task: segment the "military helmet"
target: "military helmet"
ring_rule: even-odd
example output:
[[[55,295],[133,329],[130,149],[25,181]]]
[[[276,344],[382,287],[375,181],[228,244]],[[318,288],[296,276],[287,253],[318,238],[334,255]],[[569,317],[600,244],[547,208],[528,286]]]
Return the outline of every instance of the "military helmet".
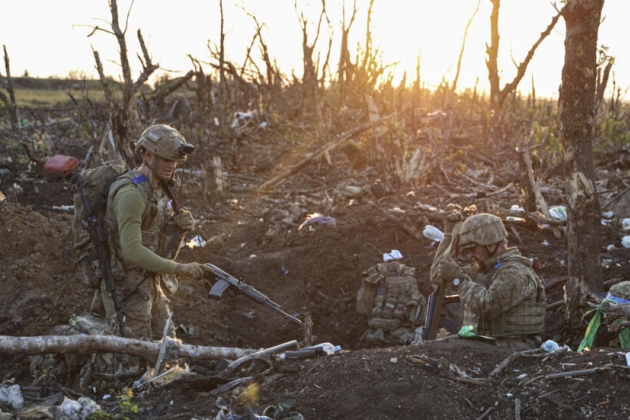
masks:
[[[192,153],[195,148],[192,144],[188,144],[182,134],[170,126],[161,124],[148,127],[142,134],[136,145],[136,152],[144,149],[158,156],[168,160],[182,161],[186,160],[187,154]]]
[[[484,213],[471,216],[462,223],[459,232],[459,249],[464,250],[479,245],[485,246],[495,244],[504,241],[507,237],[507,232],[500,218],[495,215]]]

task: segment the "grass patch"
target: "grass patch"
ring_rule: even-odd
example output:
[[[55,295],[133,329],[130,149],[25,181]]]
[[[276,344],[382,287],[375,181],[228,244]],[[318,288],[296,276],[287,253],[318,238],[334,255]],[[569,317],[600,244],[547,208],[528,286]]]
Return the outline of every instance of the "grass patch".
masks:
[[[42,89],[19,88],[14,91],[18,108],[23,107],[35,108],[52,107],[58,107],[73,106],[73,102],[68,95],[66,89],[50,89],[52,90]],[[86,92],[90,100],[97,103],[105,102],[104,94],[102,90],[87,90]],[[72,92],[73,95],[80,103],[83,99],[83,92]]]

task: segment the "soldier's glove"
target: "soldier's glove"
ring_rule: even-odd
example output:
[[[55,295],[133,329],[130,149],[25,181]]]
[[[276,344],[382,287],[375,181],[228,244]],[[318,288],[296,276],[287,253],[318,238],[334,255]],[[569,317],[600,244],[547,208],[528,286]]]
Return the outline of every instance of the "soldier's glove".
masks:
[[[457,263],[452,259],[446,258],[441,260],[438,264],[436,272],[437,273],[433,280],[441,282],[444,281],[451,282],[453,286],[457,287],[465,280],[470,279],[461,269]]]
[[[175,274],[190,277],[195,280],[199,280],[203,279],[205,273],[212,273],[211,269],[205,265],[194,262],[195,263],[178,264],[175,270]]]
[[[187,210],[180,209],[178,213],[173,217],[173,223],[184,231],[192,231],[194,228],[194,219],[191,212]]]
[[[443,221],[445,234],[450,233],[453,231],[454,226],[458,223],[462,221],[463,217],[461,213],[459,212],[454,212],[444,217]]]

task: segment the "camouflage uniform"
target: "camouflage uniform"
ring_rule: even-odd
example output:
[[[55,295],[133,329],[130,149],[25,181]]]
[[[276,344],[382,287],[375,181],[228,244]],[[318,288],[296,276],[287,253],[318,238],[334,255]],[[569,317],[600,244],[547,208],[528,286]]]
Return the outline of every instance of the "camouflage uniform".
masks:
[[[111,252],[112,274],[116,282],[118,295],[121,300],[121,308],[125,318],[126,336],[130,338],[156,338],[162,335],[165,323],[170,314],[169,301],[163,290],[164,285],[170,286],[169,293],[175,293],[177,285],[174,275],[160,272],[149,272],[123,260],[117,220],[113,205],[108,205],[105,220]],[[164,248],[170,239],[167,233],[172,230],[169,222],[173,213],[168,196],[160,186],[152,187],[150,182],[139,170],[135,169],[118,178],[111,186],[107,203],[113,203],[116,195],[122,188],[136,188],[142,195],[145,205],[142,211],[142,245],[158,255],[162,255]],[[107,317],[116,322],[116,314],[113,302],[104,282],[101,282],[101,293]],[[181,245],[177,243],[168,259],[174,259]],[[170,334],[173,335],[172,325]]]
[[[496,336],[507,335],[519,335],[540,334],[544,330],[546,307],[546,300],[544,288],[542,281],[531,268],[531,262],[522,256],[517,248],[508,248],[507,250],[490,258],[484,262],[477,275],[473,277],[474,281],[464,281],[459,288],[460,299],[467,309],[479,318],[478,329],[479,334]],[[469,314],[465,313],[465,320],[469,319]],[[487,281],[488,286],[482,285]]]

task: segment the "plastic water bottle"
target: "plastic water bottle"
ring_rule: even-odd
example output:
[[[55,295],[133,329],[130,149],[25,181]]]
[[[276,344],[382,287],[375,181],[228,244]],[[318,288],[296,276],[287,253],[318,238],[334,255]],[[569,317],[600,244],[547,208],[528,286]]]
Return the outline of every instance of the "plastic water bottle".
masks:
[[[443,238],[444,234],[438,229],[435,227],[431,225],[426,225],[423,231],[423,235],[427,238],[432,240],[436,242],[441,242]]]

